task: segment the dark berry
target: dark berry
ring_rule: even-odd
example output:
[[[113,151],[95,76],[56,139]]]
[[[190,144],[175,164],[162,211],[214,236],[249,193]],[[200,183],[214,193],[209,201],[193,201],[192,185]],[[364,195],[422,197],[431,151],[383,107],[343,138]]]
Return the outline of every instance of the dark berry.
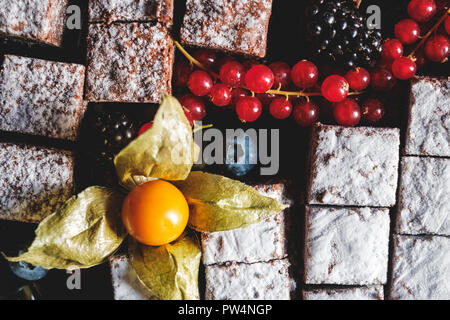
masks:
[[[396,79],[390,71],[384,68],[376,68],[371,71],[370,78],[371,81],[370,84],[372,88],[378,91],[389,91],[393,88],[396,83]]]
[[[217,62],[217,57],[216,53],[210,50],[206,49],[198,49],[194,54],[194,58],[204,65],[204,66],[208,68],[212,68]]]
[[[363,103],[362,108],[362,116],[364,120],[370,123],[376,123],[380,121],[384,115],[385,112],[384,107],[382,103],[379,99],[373,98],[369,98]]]
[[[288,64],[284,62],[275,62],[271,64],[270,63],[269,67],[272,71],[274,74],[274,83],[273,88],[277,89],[281,84],[281,88],[285,88],[289,86],[291,82],[291,70]]]
[[[314,124],[318,119],[319,114],[319,110],[317,106],[313,102],[309,101],[305,101],[301,103],[296,105],[293,110],[293,117],[294,119],[299,125],[304,127],[308,127]]]
[[[174,83],[178,86],[183,87],[187,87],[190,74],[192,73],[192,65],[184,61],[177,61],[174,65],[174,76],[173,74],[174,79]]]

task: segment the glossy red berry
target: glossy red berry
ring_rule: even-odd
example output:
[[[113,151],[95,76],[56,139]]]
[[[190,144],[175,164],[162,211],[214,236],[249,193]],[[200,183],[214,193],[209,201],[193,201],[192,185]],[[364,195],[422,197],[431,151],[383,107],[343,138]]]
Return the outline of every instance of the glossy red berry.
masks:
[[[402,56],[403,54],[403,46],[401,42],[397,39],[389,39],[384,42],[382,46],[382,50],[381,54],[382,58],[386,60],[387,61],[392,61]]]
[[[187,62],[183,61],[177,61],[174,65],[174,70],[173,74],[174,82],[177,86],[182,87],[187,87],[189,78],[193,70],[192,65]]]
[[[211,68],[216,64],[217,60],[217,54],[214,52],[210,50],[206,49],[198,49],[194,54],[194,58],[197,60],[207,68]]]
[[[220,72],[220,78],[223,83],[231,87],[237,87],[241,85],[242,85],[245,73],[245,69],[244,69],[243,65],[236,61],[231,61],[226,63],[221,67]]]
[[[383,118],[385,111],[384,107],[382,103],[379,99],[373,98],[369,98],[363,103],[362,108],[362,116],[364,120],[370,123],[377,123]]]
[[[196,121],[200,121],[205,117],[206,113],[206,106],[202,98],[195,96],[191,94],[186,94],[178,99],[181,105],[189,112],[192,119],[192,120]]]
[[[291,102],[284,97],[277,97],[272,100],[272,101],[270,105],[270,112],[273,117],[277,119],[284,119],[289,117],[292,111],[292,106]]]
[[[240,99],[239,100],[236,105],[236,111],[239,118],[242,122],[252,122],[257,120],[260,116],[262,112],[262,106],[260,100],[255,97],[248,96]]]
[[[421,22],[425,22],[430,20],[435,15],[436,11],[436,5],[434,0],[411,0],[409,4],[408,5],[407,10],[410,17],[416,21]]]
[[[264,65],[261,64],[254,66],[249,70],[248,70],[245,76],[245,81],[247,88],[256,93],[263,93],[271,89],[274,82],[274,75],[271,69]]]
[[[331,75],[324,80],[321,87],[321,92],[325,99],[332,102],[338,102],[343,101],[347,97],[349,89],[349,84],[345,78],[341,76],[337,75]]]
[[[192,73],[189,78],[188,85],[189,88],[192,93],[197,96],[204,96],[210,93],[211,90],[213,86],[213,81],[210,75],[206,72],[201,70],[197,70]]]
[[[419,25],[413,20],[409,19],[405,19],[398,22],[395,26],[395,36],[398,40],[404,44],[409,45],[415,43],[419,38],[420,34],[420,30]]]
[[[150,122],[146,123],[140,128],[140,129],[138,133],[139,137],[141,135],[148,130],[153,126],[153,121]]]
[[[288,64],[284,62],[275,62],[271,64],[270,63],[269,67],[272,71],[274,74],[274,83],[273,88],[277,89],[281,84],[281,88],[286,88],[290,85],[291,81],[291,70]]]
[[[234,57],[230,56],[226,56],[218,60],[218,61],[215,66],[216,71],[220,72],[221,67],[225,64],[229,62],[236,61],[237,63],[237,61]]]
[[[249,92],[246,90],[242,88],[235,88],[231,90],[232,95],[232,99],[230,105],[234,107],[240,98],[244,97],[249,95]]]
[[[365,68],[359,67],[350,70],[346,73],[345,78],[348,82],[351,89],[357,91],[361,91],[367,88],[370,83],[370,74]]]
[[[220,83],[214,85],[211,91],[211,102],[215,105],[221,107],[223,107],[229,105],[232,99],[232,94],[230,89],[227,85]]]
[[[384,68],[376,68],[371,71],[370,77],[371,79],[370,84],[372,88],[378,91],[389,91],[393,88],[396,83],[396,79],[390,71]]]
[[[345,126],[353,126],[359,123],[361,116],[361,111],[359,105],[352,99],[348,98],[338,103],[334,106],[333,113],[335,119],[338,124]]]
[[[430,60],[434,62],[443,62],[449,55],[449,38],[445,35],[437,34],[439,35],[434,35],[429,38],[426,43],[424,49],[425,56]]]
[[[318,70],[315,64],[311,62],[306,60],[302,60],[295,65],[292,69],[291,74],[292,82],[298,87],[304,89],[313,87],[317,83],[318,77]]]
[[[294,107],[293,112],[293,117],[296,122],[301,126],[303,127],[307,127],[312,125],[318,120],[319,114],[319,109],[316,104],[310,101],[303,101],[305,102],[299,104]]]
[[[450,35],[450,16],[448,16],[445,21],[444,25],[447,35]]]
[[[411,78],[415,75],[417,67],[416,68],[416,63],[411,59],[407,57],[400,57],[395,60],[392,65],[392,72],[394,76],[398,79],[403,80],[407,80]]]

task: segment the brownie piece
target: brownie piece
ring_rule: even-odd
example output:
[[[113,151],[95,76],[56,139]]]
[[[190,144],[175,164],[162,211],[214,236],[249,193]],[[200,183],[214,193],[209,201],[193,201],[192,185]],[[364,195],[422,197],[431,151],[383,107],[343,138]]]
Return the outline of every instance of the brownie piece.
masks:
[[[380,286],[364,287],[345,288],[333,289],[323,289],[303,290],[303,300],[384,300],[384,293],[383,286],[379,285]]]
[[[329,204],[333,205],[389,207],[395,205],[398,172],[399,152],[399,130],[393,128],[347,127],[324,125],[319,125],[313,128],[309,153],[310,161],[310,173],[307,200],[309,204]]]
[[[409,234],[434,234],[450,236],[450,159],[442,158],[403,157],[401,164],[401,171],[397,225],[396,229],[398,233]]]
[[[186,44],[213,49],[222,50],[232,53],[238,53],[251,56],[264,57],[266,53],[268,27],[271,14],[272,0],[187,0],[186,11],[180,33],[181,41]]]
[[[339,208],[306,206],[305,251],[304,255],[305,265],[304,282],[310,284],[370,285],[386,284],[388,261],[389,233],[390,222],[389,210],[384,208]]]
[[[89,22],[103,22],[110,23],[114,21],[150,21],[157,20],[164,23],[172,24],[173,16],[173,0],[89,0]]]
[[[206,300],[289,300],[292,288],[292,281],[289,275],[289,263],[286,258],[281,260],[275,260],[268,262],[260,262],[251,264],[239,263],[232,263],[224,265],[216,265],[206,266],[206,292],[205,296]]]
[[[406,136],[405,154],[410,155],[422,155],[443,156],[450,157],[450,78],[415,77],[411,82],[409,113],[408,124]]]
[[[450,238],[440,236],[424,237],[397,235],[394,239],[393,275],[390,293],[390,299],[409,300],[450,300]]]
[[[113,295],[115,300],[146,300],[153,299],[154,297],[144,284],[139,279],[127,255],[125,254],[118,254],[109,257],[109,261],[111,273],[111,278],[113,290]]]
[[[76,140],[80,123],[86,110],[86,104],[83,100],[83,92],[85,67],[81,65],[47,61],[38,59],[7,55],[4,60],[0,72],[0,130],[5,131],[36,135],[69,140]]]
[[[61,46],[64,29],[65,19],[65,12],[68,0],[0,0],[0,36],[15,37],[25,40],[30,40],[43,42],[55,46]]]
[[[249,263],[260,262],[284,258],[287,256],[287,247],[286,230],[289,219],[288,209],[266,219],[259,223],[254,224],[246,228],[242,228],[226,231],[207,233],[202,233],[202,240],[203,262],[205,265],[220,264],[227,262],[242,262]],[[271,197],[283,203],[290,204],[290,200],[286,197],[285,184],[278,183],[276,184],[263,184],[254,186],[256,190],[264,196]]]
[[[72,153],[65,151],[6,143],[0,143],[0,219],[37,223],[50,214],[58,210],[65,201],[73,194],[73,177],[74,157]]]
[[[86,82],[86,100],[98,102],[104,101],[115,102],[159,103],[162,93],[171,94],[171,86],[172,68],[174,56],[173,42],[166,27],[158,23],[121,23],[107,26],[103,24],[89,24],[88,47],[88,62]]]

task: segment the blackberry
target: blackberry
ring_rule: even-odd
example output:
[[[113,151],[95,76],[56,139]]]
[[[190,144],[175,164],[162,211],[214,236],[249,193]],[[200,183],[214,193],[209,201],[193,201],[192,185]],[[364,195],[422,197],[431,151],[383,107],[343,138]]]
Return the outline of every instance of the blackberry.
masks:
[[[306,8],[305,13],[307,17],[307,37],[312,56],[317,57],[318,62],[330,63],[334,65],[349,67],[363,66],[361,67],[374,66],[381,53],[382,35],[378,30],[367,28],[366,19],[355,6],[354,0],[316,0]]]

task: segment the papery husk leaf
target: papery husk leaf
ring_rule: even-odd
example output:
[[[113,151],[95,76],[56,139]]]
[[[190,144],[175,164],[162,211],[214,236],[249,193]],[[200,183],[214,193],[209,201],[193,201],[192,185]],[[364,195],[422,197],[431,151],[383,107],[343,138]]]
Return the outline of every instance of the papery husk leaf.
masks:
[[[201,232],[215,232],[247,227],[283,210],[287,207],[276,200],[262,195],[253,188],[241,182],[217,175],[196,171],[191,173],[187,179],[175,184],[185,196],[188,202],[190,209],[189,226],[194,229]]]
[[[144,245],[139,243],[134,239],[130,239],[129,248],[129,254],[133,266],[140,280],[158,299],[165,300],[199,300],[198,276],[201,254],[201,250],[198,241],[185,233],[177,240],[169,244],[157,247]]]
[[[100,264],[120,246],[127,234],[121,221],[121,208],[124,197],[122,193],[111,189],[100,187],[89,187],[79,194],[72,197],[57,211],[43,220],[35,231],[36,237],[31,245],[25,253],[17,257],[7,257],[8,260],[14,262],[23,261],[49,269],[66,269],[71,270],[81,268],[88,268]]]
[[[171,96],[164,96],[161,104],[154,118],[152,127],[133,141],[126,147],[115,157],[114,162],[120,183],[126,188],[130,190],[145,181],[154,179],[175,180],[183,180],[189,175],[194,161],[194,142],[192,129],[186,117],[183,109],[177,99]]]

